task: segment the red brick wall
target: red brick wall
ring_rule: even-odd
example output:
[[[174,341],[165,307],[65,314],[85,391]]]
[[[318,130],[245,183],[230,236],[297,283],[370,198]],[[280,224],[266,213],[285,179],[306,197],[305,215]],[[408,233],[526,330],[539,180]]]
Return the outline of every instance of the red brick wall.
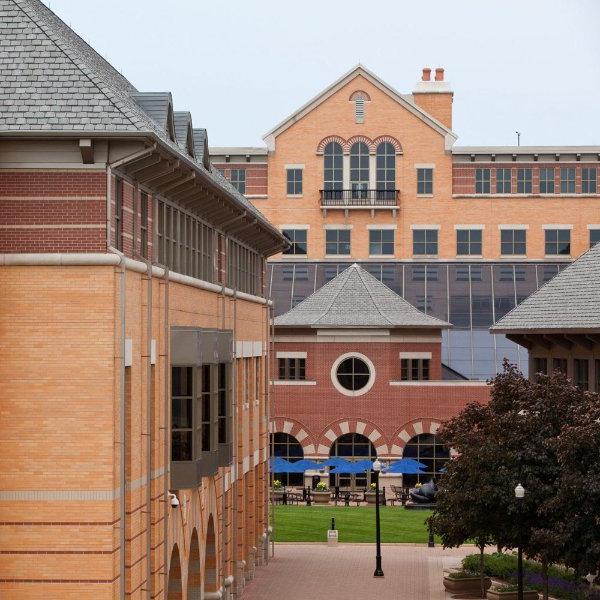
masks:
[[[380,432],[383,439],[377,441],[376,446],[385,443],[390,450],[398,441],[398,433],[404,429],[411,431],[410,426],[415,420],[439,423],[455,415],[470,401],[487,401],[489,394],[487,387],[456,383],[436,386],[431,384],[417,385],[391,386],[388,382],[400,380],[400,366],[399,351],[432,352],[430,379],[439,380],[441,376],[440,343],[348,343],[276,342],[274,351],[307,351],[306,368],[306,379],[317,383],[313,386],[278,385],[272,386],[273,412],[275,419],[289,419],[307,432],[308,436],[303,445],[314,444],[317,449],[319,444],[330,446],[332,442],[323,436],[325,432],[341,420],[364,422],[368,424],[365,435],[374,430]],[[365,395],[352,397],[338,392],[331,382],[331,369],[334,362],[339,356],[348,352],[358,352],[368,357],[374,363],[376,378],[373,387]],[[277,377],[277,369],[272,371]]]
[[[266,163],[247,163],[216,163],[213,165],[222,172],[227,179],[231,179],[231,169],[244,169],[246,172],[246,190],[245,195],[249,196],[256,195],[266,195],[268,183],[268,168]]]
[[[532,194],[540,194],[539,183],[540,179],[539,174],[539,168],[555,168],[554,176],[555,194],[560,195],[560,168],[576,168],[575,194],[581,194],[582,184],[582,174],[581,169],[585,167],[595,167],[600,169],[598,163],[537,162],[533,163],[519,162],[497,162],[481,163],[458,163],[453,165],[453,194],[475,194],[475,169],[480,168],[487,168],[491,169],[490,178],[490,187],[492,195],[496,193],[496,168],[511,168],[511,195],[517,193],[517,168],[532,168]]]

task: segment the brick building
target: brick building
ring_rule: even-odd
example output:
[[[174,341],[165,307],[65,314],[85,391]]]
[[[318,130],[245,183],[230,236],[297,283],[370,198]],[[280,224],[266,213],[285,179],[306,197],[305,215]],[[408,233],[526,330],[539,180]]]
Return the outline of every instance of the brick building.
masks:
[[[272,425],[274,454],[293,461],[299,458],[324,460],[332,456],[342,456],[348,459],[394,460],[403,456],[418,459],[427,466],[423,476],[427,480],[441,470],[449,456],[447,449],[437,442],[435,433],[443,421],[453,416],[470,401],[487,401],[488,389],[484,382],[466,380],[441,364],[441,332],[451,327],[449,323],[427,315],[417,309],[355,263],[288,312],[274,319],[273,390],[273,420]],[[355,476],[331,475],[331,485],[362,487],[368,483],[369,474]],[[302,484],[302,475],[275,474],[289,484]],[[389,485],[399,479],[383,474]],[[418,477],[407,477],[404,483],[411,483]]]
[[[293,241],[289,250],[269,261],[269,288],[277,315],[287,311],[355,261],[421,310],[455,325],[443,333],[442,362],[469,378],[482,379],[494,375],[505,356],[527,370],[527,350],[501,335],[490,336],[489,327],[600,238],[598,179],[600,147],[509,146],[495,147],[459,147],[452,126],[453,92],[441,69],[425,69],[411,94],[400,93],[359,64],[267,133],[264,148],[215,148],[210,151],[213,162],[265,215]]]
[[[491,328],[492,333],[505,335],[528,350],[530,358],[529,372],[534,376],[539,373],[547,374],[554,370],[560,370],[584,390],[600,393],[600,245],[596,245],[544,286],[535,292]]]
[[[0,315],[0,442],[0,595],[3,599],[236,598],[262,556],[267,526],[266,491],[269,311],[265,295],[265,258],[287,247],[282,235],[209,164],[206,130],[194,128],[190,113],[174,110],[172,94],[140,92],[38,0],[0,0],[0,288],[2,292]]]

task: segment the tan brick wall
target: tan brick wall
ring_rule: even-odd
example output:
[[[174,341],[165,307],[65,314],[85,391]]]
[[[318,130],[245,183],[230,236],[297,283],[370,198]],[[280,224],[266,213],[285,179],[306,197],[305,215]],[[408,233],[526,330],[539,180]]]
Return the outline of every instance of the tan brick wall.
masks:
[[[119,400],[121,355],[119,269],[111,267],[22,267],[1,267],[0,278],[4,301],[0,316],[3,344],[0,350],[1,420],[0,479],[3,483],[0,501],[0,597],[8,599],[46,599],[117,598],[119,586]],[[132,340],[133,362],[126,370],[127,428],[127,480],[131,486],[126,495],[126,597],[144,599],[147,582],[146,426],[147,405],[147,281],[144,276],[129,270],[126,275],[126,337]],[[200,489],[179,491],[180,508],[167,507],[168,557],[176,544],[180,554],[183,591],[187,590],[190,544],[194,529],[200,538],[200,568],[204,571],[207,528],[211,514],[215,523],[215,558],[218,587],[233,572],[231,492],[227,492],[224,513],[223,496],[232,476],[228,467],[213,478],[205,478]],[[152,279],[152,336],[158,344],[151,391],[154,397],[151,514],[152,578],[156,598],[165,598],[164,499],[165,386],[165,283]],[[234,329],[236,340],[266,342],[266,307],[172,282],[168,286],[169,324]],[[248,358],[254,367],[249,372],[253,403],[251,410],[238,402],[238,430],[255,432],[251,439],[239,436],[238,473],[262,471],[266,436],[256,435],[265,410],[266,392],[262,379],[256,395],[255,372],[262,358]],[[264,531],[264,506],[257,511],[258,485],[248,474],[236,485],[238,496],[255,498],[250,518],[246,503],[239,503],[237,521],[243,541],[237,557],[250,564],[251,551]]]

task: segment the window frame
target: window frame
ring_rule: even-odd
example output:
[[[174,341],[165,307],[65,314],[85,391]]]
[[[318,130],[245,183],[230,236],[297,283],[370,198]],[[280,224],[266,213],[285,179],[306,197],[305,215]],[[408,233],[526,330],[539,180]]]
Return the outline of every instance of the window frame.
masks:
[[[400,359],[400,381],[430,381],[431,367],[431,358],[413,358],[407,357]]]
[[[306,381],[306,357],[277,357],[278,365],[278,381]]]
[[[600,242],[600,228],[591,228],[587,231],[589,231],[589,247],[591,248],[595,245]],[[598,238],[594,241],[593,240],[594,238]]]
[[[417,172],[416,176],[417,180],[417,196],[429,196],[433,195],[433,187],[434,169],[431,167],[417,167]]]
[[[540,167],[539,172],[539,184],[540,194],[555,194],[556,187],[555,182],[556,172],[555,167]],[[546,177],[551,173],[551,178]]]
[[[344,168],[343,147],[339,142],[331,141],[326,144],[323,154],[324,157],[323,164],[324,169],[323,174],[323,188],[333,199],[334,195],[337,199],[338,194],[333,192],[338,192],[341,200],[344,182]]]
[[[545,256],[571,256],[571,229],[565,228],[544,229],[544,240]],[[560,244],[566,244],[565,252],[560,250]],[[561,233],[563,238],[566,232],[569,241],[561,240]],[[556,239],[548,239],[553,237]]]
[[[333,228],[325,230],[325,256],[351,256],[351,229],[343,228]],[[340,252],[340,249],[344,247],[343,244],[347,244],[348,252]],[[341,240],[340,237],[346,237],[346,233],[348,240]],[[335,235],[337,239],[329,239]],[[333,249],[333,252],[329,251]]]
[[[337,391],[346,396],[353,397],[361,396],[369,392],[375,383],[376,373],[373,362],[366,355],[356,352],[350,352],[338,356],[332,365],[330,375],[333,385]],[[369,373],[368,380],[364,386],[356,390],[351,390],[344,387],[340,382],[338,378],[338,369],[341,364],[348,359],[353,359],[362,361],[367,366]]]
[[[303,194],[303,167],[286,167],[286,195],[289,197],[301,197]]]
[[[481,167],[475,169],[475,194],[491,194],[491,169],[488,167]]]
[[[597,167],[582,167],[581,174],[581,194],[597,194]]]
[[[282,233],[290,242],[290,247],[283,251],[283,255],[294,256],[307,256],[308,252],[308,228],[282,228]],[[304,235],[304,241],[296,239],[301,231]],[[303,243],[305,252],[298,252],[297,249]],[[294,234],[290,237],[289,233]]]
[[[576,167],[560,167],[560,194],[576,194]]]
[[[479,228],[461,228],[456,230],[456,252],[457,256],[482,256],[483,250],[483,230]],[[467,233],[467,240],[460,240],[460,235]],[[472,238],[474,234],[478,234],[480,240],[473,240]],[[477,252],[473,251],[473,245],[478,246],[479,251]],[[461,244],[463,249],[468,251],[461,251]]]
[[[115,248],[123,253],[124,233],[124,180],[117,177],[115,180],[115,212],[114,219],[115,223],[114,227],[115,235]]]
[[[533,182],[532,169],[529,167],[518,167],[517,170],[517,194],[532,194],[532,180]]]
[[[232,185],[236,188],[238,192],[242,194],[246,194],[246,168],[230,168],[230,181]],[[239,177],[241,173],[243,176]]]
[[[429,256],[434,257],[438,256],[439,250],[439,229],[430,229],[423,227],[425,228],[417,228],[413,229],[413,256],[421,256],[425,257]],[[435,252],[433,253],[427,252],[428,246],[435,244]],[[424,240],[417,240],[416,236],[422,232],[424,232]],[[417,244],[422,245],[424,252],[416,252]],[[429,237],[434,237],[436,240],[430,240]]]
[[[396,151],[393,145],[389,142],[381,142],[376,149],[376,188],[377,192],[385,194],[386,198],[388,194],[395,194],[396,186]]]
[[[496,194],[512,194],[512,169],[509,167],[497,167],[496,170]]]
[[[501,256],[527,256],[527,229],[511,229],[507,228],[500,230],[500,252]],[[519,252],[515,251],[517,244],[522,245],[524,252]],[[518,234],[522,234],[524,240],[515,240]],[[511,234],[511,238],[509,241],[504,239],[507,234]],[[504,250],[510,246],[511,250],[509,253]]]
[[[369,229],[369,256],[394,256],[395,250],[395,229],[382,228],[380,229]],[[383,239],[386,237],[391,237],[391,239]],[[379,235],[379,239],[373,239]],[[380,251],[373,251],[378,249]]]

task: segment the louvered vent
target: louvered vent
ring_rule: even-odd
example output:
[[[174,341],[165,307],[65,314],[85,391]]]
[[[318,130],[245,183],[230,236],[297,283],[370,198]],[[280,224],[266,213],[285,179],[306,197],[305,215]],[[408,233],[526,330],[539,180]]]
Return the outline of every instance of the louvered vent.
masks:
[[[365,109],[365,100],[362,95],[355,98],[355,123],[364,123]]]

